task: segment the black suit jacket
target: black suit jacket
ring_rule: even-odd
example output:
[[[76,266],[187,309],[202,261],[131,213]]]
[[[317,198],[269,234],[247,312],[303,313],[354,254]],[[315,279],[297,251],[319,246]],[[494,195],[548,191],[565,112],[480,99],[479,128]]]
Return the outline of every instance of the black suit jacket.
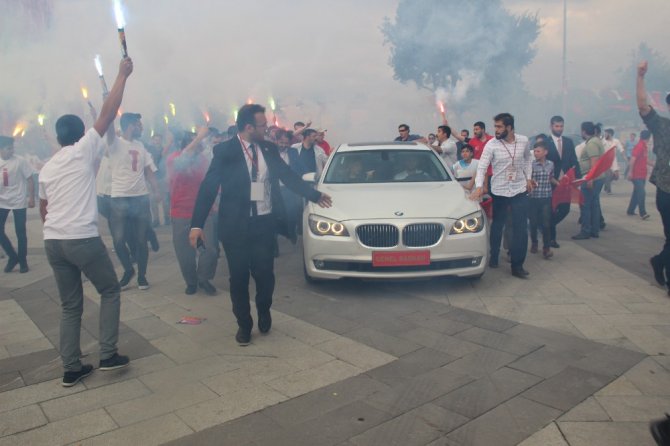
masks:
[[[548,136],[547,147],[548,151],[547,158],[554,163],[554,175],[557,180],[561,172],[566,173],[570,168],[575,167],[575,172],[576,178],[581,178],[581,173],[578,160],[576,155],[574,142],[570,138],[563,136],[562,138],[563,142],[562,146],[563,152],[563,156],[559,156],[558,150],[551,135]]]
[[[224,244],[242,240],[247,233],[250,218],[251,200],[251,180],[244,152],[239,137],[218,144],[213,150],[214,156],[207,173],[200,187],[192,216],[191,227],[202,228],[220,189],[221,193],[219,208],[219,237]],[[314,202],[318,201],[321,194],[304,181],[284,162],[279,154],[277,146],[270,142],[264,142],[259,145],[268,169],[271,187],[272,215],[275,219],[277,232],[285,236],[289,233],[286,226],[285,209],[279,186],[279,179],[292,191]]]

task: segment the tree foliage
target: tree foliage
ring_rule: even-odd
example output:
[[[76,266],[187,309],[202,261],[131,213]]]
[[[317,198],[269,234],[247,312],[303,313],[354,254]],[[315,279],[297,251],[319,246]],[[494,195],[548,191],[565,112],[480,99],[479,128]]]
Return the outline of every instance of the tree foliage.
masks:
[[[528,14],[517,16],[507,11],[499,0],[400,0],[394,23],[387,17],[380,28],[391,51],[389,63],[394,70],[394,78],[403,83],[414,82],[418,87],[434,91],[443,88],[464,98],[476,86],[477,95],[484,95],[493,103],[503,101],[509,93],[522,89],[521,71],[532,61],[535,54],[533,45],[539,34],[540,26],[537,16]]]

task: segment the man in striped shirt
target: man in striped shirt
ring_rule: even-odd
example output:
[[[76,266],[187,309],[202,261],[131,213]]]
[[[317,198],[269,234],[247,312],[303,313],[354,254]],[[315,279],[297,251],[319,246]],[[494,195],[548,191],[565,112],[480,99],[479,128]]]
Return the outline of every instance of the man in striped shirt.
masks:
[[[515,134],[514,125],[514,117],[508,113],[501,113],[494,117],[495,138],[486,143],[478,165],[474,191],[471,197],[477,200],[481,197],[488,167],[492,166],[491,194],[493,198],[493,218],[490,237],[491,250],[489,264],[490,268],[497,268],[502,235],[508,211],[512,212],[512,228],[511,263],[512,275],[519,278],[526,279],[529,273],[523,268],[528,244],[527,222],[528,218],[528,194],[532,189],[532,161],[526,136]]]

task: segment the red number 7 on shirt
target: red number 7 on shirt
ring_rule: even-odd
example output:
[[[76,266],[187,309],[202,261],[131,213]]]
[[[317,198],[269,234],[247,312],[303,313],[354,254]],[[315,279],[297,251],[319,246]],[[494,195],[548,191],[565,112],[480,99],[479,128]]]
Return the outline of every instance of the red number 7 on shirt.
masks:
[[[136,172],[138,169],[138,164],[139,152],[136,150],[129,150],[129,153],[132,159],[132,170]]]

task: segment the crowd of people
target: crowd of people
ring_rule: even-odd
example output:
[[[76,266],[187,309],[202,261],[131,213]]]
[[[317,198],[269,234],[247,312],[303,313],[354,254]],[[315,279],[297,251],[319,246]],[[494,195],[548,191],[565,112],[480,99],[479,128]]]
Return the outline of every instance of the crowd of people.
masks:
[[[118,132],[114,125],[127,81],[133,70],[131,59],[122,60],[116,80],[91,128],[87,131],[80,117],[64,114],[55,125],[59,148],[42,166],[36,183],[37,164],[14,154],[14,138],[0,136],[0,243],[8,258],[4,271],[27,273],[26,211],[36,205],[36,189],[44,228],[45,251],[55,277],[62,302],[61,349],[64,371],[63,386],[71,386],[92,372],[92,366],[80,363],[79,334],[83,304],[81,273],[87,276],[101,295],[100,316],[100,370],[110,370],[128,365],[129,358],[117,353],[120,292],[135,279],[138,290],[148,290],[149,247],[156,252],[160,249],[154,228],[171,224],[172,243],[188,296],[201,291],[211,296],[218,293],[213,283],[222,250],[225,255],[230,275],[230,293],[238,328],[236,339],[240,345],[249,345],[254,321],[250,308],[249,283],[252,276],[256,283],[256,317],[260,333],[268,333],[272,324],[271,309],[274,284],[273,259],[279,255],[277,235],[284,235],[294,243],[301,234],[303,200],[310,200],[328,208],[333,200],[302,179],[305,175],[320,176],[332,151],[324,129],[314,129],[310,123],[296,122],[291,130],[268,125],[263,106],[249,103],[239,110],[235,125],[222,132],[206,125],[193,132],[155,134],[144,145],[142,117],[139,113],[121,113]],[[573,193],[579,183],[580,231],[571,238],[579,241],[598,237],[605,224],[600,205],[601,189],[611,193],[612,182],[623,177],[634,183],[627,214],[649,219],[645,204],[645,183],[652,166],[651,180],[657,187],[657,204],[664,226],[667,245],[650,261],[658,284],[666,287],[670,270],[670,248],[667,241],[670,222],[670,122],[648,105],[644,88],[645,65],[640,66],[638,76],[638,107],[646,128],[621,144],[613,130],[589,121],[581,123],[581,144],[564,135],[565,121],[560,115],[549,119],[549,133],[529,137],[516,133],[514,116],[502,112],[493,118],[493,134],[489,134],[484,120],[473,123],[472,132],[452,128],[446,118],[428,137],[412,134],[407,124],[400,124],[396,141],[420,141],[430,146],[445,162],[464,189],[491,214],[489,267],[498,268],[501,249],[506,249],[512,275],[525,280],[530,276],[524,265],[528,252],[550,259],[559,247],[556,228],[570,212]],[[98,231],[98,213],[105,217],[123,273],[119,280]],[[16,250],[5,232],[5,221],[12,212],[18,245]],[[568,199],[556,200],[556,190],[569,188]],[[650,155],[652,139],[654,164]]]

